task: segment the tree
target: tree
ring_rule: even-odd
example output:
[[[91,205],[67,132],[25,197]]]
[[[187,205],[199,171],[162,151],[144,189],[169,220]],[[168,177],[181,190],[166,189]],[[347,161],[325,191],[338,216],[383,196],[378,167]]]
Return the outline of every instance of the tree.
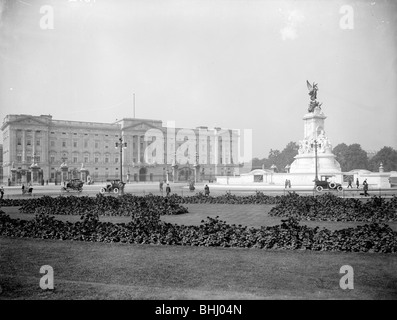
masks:
[[[378,172],[380,163],[382,163],[384,168],[384,171],[396,171],[397,169],[397,151],[391,147],[389,147],[385,146],[374,155],[369,161],[369,170],[376,172]]]
[[[336,160],[340,163],[342,171],[346,172],[355,169],[368,169],[368,158],[367,153],[363,150],[359,144],[355,143],[348,146],[344,143],[341,143],[332,150],[336,157]]]
[[[266,168],[270,168],[273,164],[276,165],[278,173],[279,172],[284,172],[285,170],[286,165],[290,165],[294,160],[294,158],[298,153],[299,145],[295,142],[289,142],[285,148],[280,152],[279,150],[275,150],[271,149],[269,153],[268,159],[266,159],[265,164],[264,162]]]
[[[290,141],[287,145],[282,151],[279,156],[279,163],[280,167],[278,167],[282,170],[284,170],[287,165],[291,165],[291,163],[295,160],[294,157],[298,154],[299,146],[296,142],[295,142]]]
[[[342,171],[346,171],[348,170],[343,169],[347,167],[347,163],[346,156],[348,150],[348,146],[344,143],[340,143],[342,144],[339,144],[333,148],[333,152],[336,157],[336,159],[339,163],[341,165]]]

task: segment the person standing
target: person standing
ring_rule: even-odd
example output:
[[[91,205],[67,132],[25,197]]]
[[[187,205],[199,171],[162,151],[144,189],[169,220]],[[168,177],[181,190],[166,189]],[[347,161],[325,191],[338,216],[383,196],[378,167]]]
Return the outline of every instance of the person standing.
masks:
[[[160,181],[159,185],[160,191],[161,192],[163,192],[163,181]]]
[[[26,193],[25,192],[25,187],[23,183],[22,185],[22,189],[21,187],[22,191],[22,194]]]
[[[171,194],[171,189],[169,185],[170,184],[167,184],[166,189],[166,196],[169,196],[170,192]]]
[[[352,179],[353,178],[349,177],[348,181],[348,185],[347,188],[350,188],[348,187],[352,188]]]
[[[359,180],[357,177],[356,182],[357,190],[359,187]]]
[[[2,200],[4,195],[4,189],[2,185],[0,188],[0,192],[1,196],[0,200]]]
[[[288,187],[291,188],[291,180],[288,179]]]
[[[287,178],[285,181],[285,188],[287,188],[289,184],[288,183],[289,180]]]
[[[205,185],[204,192],[205,190],[205,196],[209,196],[210,192],[208,185]]]
[[[366,180],[366,178],[363,183],[364,196],[369,196],[368,191],[368,184]]]

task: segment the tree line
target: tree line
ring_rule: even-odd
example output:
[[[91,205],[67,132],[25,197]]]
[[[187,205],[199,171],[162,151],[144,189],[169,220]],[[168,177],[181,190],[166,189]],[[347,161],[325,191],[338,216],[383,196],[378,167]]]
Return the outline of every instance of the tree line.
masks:
[[[336,156],[336,160],[340,163],[342,172],[347,172],[354,169],[363,169],[375,172],[379,171],[380,162],[383,164],[384,171],[397,171],[397,151],[391,147],[385,146],[381,149],[373,156],[369,157],[366,151],[361,148],[360,144],[355,143],[350,145],[343,143],[341,143],[334,147],[332,152]],[[253,158],[252,163],[253,169],[260,168],[270,169],[272,165],[276,166],[275,172],[286,172],[286,166],[291,165],[294,160],[294,158],[298,153],[299,145],[295,142],[289,142],[285,148],[282,151],[270,149],[268,157],[263,159]]]

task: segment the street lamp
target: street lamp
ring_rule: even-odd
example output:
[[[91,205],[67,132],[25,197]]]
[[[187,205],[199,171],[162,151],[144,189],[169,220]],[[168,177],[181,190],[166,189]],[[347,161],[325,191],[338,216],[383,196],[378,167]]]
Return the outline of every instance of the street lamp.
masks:
[[[120,191],[122,195],[123,193],[123,189],[122,172],[122,149],[127,147],[127,143],[123,141],[122,137],[120,137],[118,142],[115,143],[115,148],[119,148],[120,152],[120,180],[122,187],[121,185]]]
[[[316,141],[315,139],[311,145],[312,149],[314,145],[315,155],[315,180],[313,181],[318,181],[318,176],[317,159],[317,144],[318,146],[317,140]]]

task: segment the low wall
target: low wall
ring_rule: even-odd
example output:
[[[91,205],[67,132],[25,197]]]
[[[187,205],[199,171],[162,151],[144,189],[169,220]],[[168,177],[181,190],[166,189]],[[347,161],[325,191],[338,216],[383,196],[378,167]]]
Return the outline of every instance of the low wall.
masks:
[[[315,177],[313,173],[308,174],[302,173],[266,173],[258,175],[248,174],[237,176],[217,176],[216,178],[217,184],[226,185],[278,185],[284,186],[286,179],[291,180],[291,186],[313,186]],[[389,179],[391,173],[385,173],[375,172],[363,174],[364,173],[341,173],[338,174],[334,173],[322,173],[317,177],[321,180],[321,176],[326,175],[333,176],[327,180],[331,182],[341,183],[345,187],[347,186],[347,182],[343,182],[343,175],[354,175],[353,188],[357,178],[359,179],[360,187],[362,187],[362,183],[366,178],[370,188],[389,188],[391,187]]]

